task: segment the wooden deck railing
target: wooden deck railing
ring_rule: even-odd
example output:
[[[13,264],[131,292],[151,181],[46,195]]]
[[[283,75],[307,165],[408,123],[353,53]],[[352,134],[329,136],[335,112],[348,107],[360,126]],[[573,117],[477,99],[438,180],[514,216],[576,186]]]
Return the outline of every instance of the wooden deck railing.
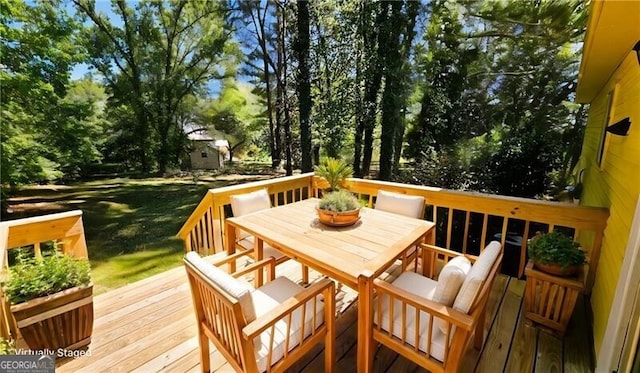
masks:
[[[225,228],[224,219],[231,216],[230,197],[233,195],[247,193],[265,188],[271,197],[273,207],[309,198],[316,195],[316,189],[313,172],[304,174],[261,181],[220,188],[210,189],[179,231],[177,236],[185,242],[185,251],[196,251],[203,255],[209,255],[217,253],[223,250],[224,235]]]
[[[10,264],[10,250],[23,248],[31,248],[35,257],[42,257],[42,247],[48,244],[55,243],[57,248],[66,254],[79,258],[87,259],[88,257],[81,210],[52,214],[36,217],[0,222],[0,263],[3,276]],[[2,289],[0,289],[0,337],[7,339],[18,339],[17,329],[9,308],[9,304]]]
[[[347,180],[344,186],[359,196],[370,207],[374,207],[378,189],[426,197],[425,218],[436,223],[436,245],[455,251],[477,255],[482,247],[498,236],[505,249],[506,263],[511,254],[517,256],[517,276],[522,276],[526,263],[526,242],[538,231],[559,230],[577,239],[586,251],[590,270],[587,269],[585,289],[589,292],[593,284],[595,271],[597,267],[604,230],[609,213],[608,209],[578,206],[572,204],[449,190],[437,188],[354,178]],[[185,241],[185,251],[197,251],[204,255],[222,251],[224,239],[224,219],[230,215],[229,197],[234,194],[246,193],[263,188],[267,189],[275,206],[319,195],[319,188],[326,185],[311,173],[274,179],[209,190],[177,235]],[[517,239],[517,248],[513,247],[512,238]]]

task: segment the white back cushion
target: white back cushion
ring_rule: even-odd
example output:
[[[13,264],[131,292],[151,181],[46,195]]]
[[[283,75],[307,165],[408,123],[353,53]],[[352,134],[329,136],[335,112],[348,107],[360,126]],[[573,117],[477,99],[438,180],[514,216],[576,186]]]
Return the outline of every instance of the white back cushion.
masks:
[[[437,283],[436,289],[432,300],[449,307],[452,306],[460,289],[472,267],[471,263],[465,256],[459,256],[452,259],[445,265],[440,273]],[[437,317],[435,321],[442,333],[447,333],[448,322]]]
[[[482,285],[486,279],[492,267],[501,251],[501,244],[496,241],[492,241],[482,252],[476,260],[461,287],[453,305],[453,308],[462,312],[468,313],[475,299],[479,292]]]
[[[186,260],[199,270],[203,275],[214,283],[230,297],[236,299],[240,304],[247,323],[255,320],[256,316],[252,299],[250,294],[256,289],[245,281],[238,280],[219,268],[207,262],[196,252],[190,252],[186,254]]]
[[[377,195],[375,209],[415,218],[422,218],[422,214],[425,202],[424,198],[420,196],[413,196],[379,190]]]
[[[270,208],[271,206],[271,201],[265,188],[254,192],[230,196],[232,211],[234,216],[242,216],[254,212]]]
[[[459,256],[450,260],[444,267],[440,273],[434,295],[433,300],[441,304],[451,307],[453,304],[460,289],[472,267],[471,263],[465,256]]]
[[[406,342],[415,347],[417,344],[419,350],[426,353],[428,344],[431,350],[430,355],[438,360],[443,361],[446,341],[445,335],[436,326],[432,330],[432,336],[430,342],[427,338],[431,315],[425,312],[419,312],[420,323],[416,322],[416,308],[408,304],[404,310],[405,314],[403,319],[402,313],[403,309],[401,302],[396,299],[393,303],[393,315],[391,315],[391,303],[388,296],[384,295],[375,299],[374,302],[381,302],[381,314],[378,316],[378,306],[374,303],[374,322],[377,324],[380,319],[380,328],[386,331],[393,329],[392,334],[399,338],[405,338]],[[412,272],[403,272],[392,284],[397,287],[412,293],[426,298],[432,300],[437,284],[431,279]],[[416,329],[418,333],[418,341],[416,341]],[[403,320],[404,318],[405,324],[403,329]]]

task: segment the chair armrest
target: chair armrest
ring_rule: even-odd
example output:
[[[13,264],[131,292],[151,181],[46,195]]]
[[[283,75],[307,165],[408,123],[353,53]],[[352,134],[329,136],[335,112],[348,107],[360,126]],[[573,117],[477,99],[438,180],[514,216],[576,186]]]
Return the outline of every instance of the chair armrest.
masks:
[[[275,267],[276,263],[274,257],[268,257],[243,268],[231,274],[233,277],[237,278],[251,272],[259,270],[264,267],[268,267],[267,268],[268,277],[269,281],[275,279]]]
[[[334,297],[335,291],[335,283],[329,279],[325,278],[315,283],[294,296],[288,299],[264,315],[258,318],[243,328],[243,337],[247,340],[251,340],[256,337],[279,321],[291,314],[299,307],[304,307],[309,300],[323,293],[325,298]],[[330,306],[330,315],[335,315],[335,302],[325,302],[325,307]],[[313,325],[314,330],[319,325]],[[315,310],[311,311],[315,314]]]
[[[434,253],[443,255],[448,258],[453,258],[458,256],[463,255],[462,253],[447,249],[432,245],[423,243],[419,246],[424,250],[434,252]]]
[[[410,305],[421,311],[444,320],[466,330],[471,331],[475,324],[473,318],[469,315],[449,307],[412,293],[379,279],[374,279],[374,289],[378,294],[378,300],[384,294],[391,296],[394,300],[398,300],[404,305]]]

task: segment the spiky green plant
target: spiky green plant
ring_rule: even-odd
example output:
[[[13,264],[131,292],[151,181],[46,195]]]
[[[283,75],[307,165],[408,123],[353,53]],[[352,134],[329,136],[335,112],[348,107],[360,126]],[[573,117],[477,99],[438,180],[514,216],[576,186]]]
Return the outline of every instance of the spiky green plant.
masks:
[[[315,174],[326,179],[330,186],[328,191],[337,191],[341,182],[353,175],[353,170],[347,163],[340,159],[328,157],[322,160],[319,165],[314,168]]]

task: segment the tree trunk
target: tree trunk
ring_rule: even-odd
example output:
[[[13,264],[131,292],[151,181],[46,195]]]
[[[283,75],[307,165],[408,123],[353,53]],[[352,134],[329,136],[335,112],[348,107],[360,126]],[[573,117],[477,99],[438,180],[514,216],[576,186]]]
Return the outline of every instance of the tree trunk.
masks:
[[[369,173],[372,156],[373,146],[373,133],[375,128],[378,104],[377,100],[382,81],[383,71],[383,66],[382,61],[386,52],[381,47],[384,43],[386,38],[385,31],[380,29],[385,24],[387,17],[387,10],[384,5],[380,5],[380,8],[376,17],[375,26],[365,43],[365,54],[370,55],[367,59],[368,64],[365,75],[365,90],[363,114],[358,126],[362,128],[364,137],[362,161],[360,168],[360,173],[356,176],[363,177]],[[365,35],[369,32],[365,29]]]
[[[299,112],[300,139],[301,153],[301,168],[302,172],[311,172],[313,168],[312,155],[312,137],[310,119],[311,108],[312,104],[311,95],[311,88],[309,75],[309,49],[310,45],[309,36],[310,32],[309,23],[309,3],[305,0],[298,0],[298,8],[297,27],[298,33],[298,41],[296,44],[296,48],[298,60],[298,90]]]
[[[386,43],[379,45],[380,50],[385,50],[386,52],[384,61],[386,66],[384,75],[385,83],[381,105],[382,111],[379,166],[380,164],[379,180],[390,180],[392,172],[396,130],[397,127],[402,120],[400,110],[401,110],[402,83],[401,79],[402,59],[400,48],[400,37],[401,29],[398,27],[393,27],[402,21],[402,2],[397,1],[390,4],[391,9],[391,13],[387,20],[387,27],[382,28],[382,32],[387,32]]]

